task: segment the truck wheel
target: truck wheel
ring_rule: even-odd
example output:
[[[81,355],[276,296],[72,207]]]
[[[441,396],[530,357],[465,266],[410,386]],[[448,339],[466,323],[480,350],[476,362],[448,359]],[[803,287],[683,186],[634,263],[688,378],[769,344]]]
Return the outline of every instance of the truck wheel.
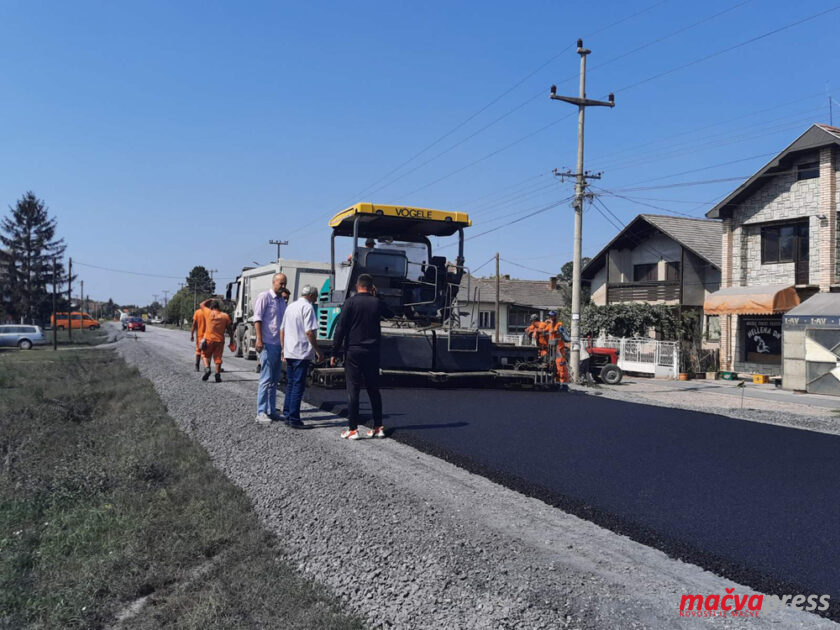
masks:
[[[606,384],[611,385],[616,385],[620,383],[623,377],[623,372],[616,364],[607,364],[602,367],[599,374],[600,380]]]

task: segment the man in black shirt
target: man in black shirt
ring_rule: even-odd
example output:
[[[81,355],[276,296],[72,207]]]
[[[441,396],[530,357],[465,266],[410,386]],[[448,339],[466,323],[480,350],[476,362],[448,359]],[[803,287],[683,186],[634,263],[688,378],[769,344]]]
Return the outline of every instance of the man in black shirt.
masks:
[[[341,434],[342,438],[353,440],[359,439],[358,426],[359,404],[359,396],[363,379],[371,403],[374,428],[367,430],[367,437],[385,437],[382,419],[382,403],[379,386],[381,319],[394,317],[394,314],[384,301],[377,297],[372,277],[367,274],[361,274],[356,283],[356,295],[347,299],[338,318],[334,340],[334,350],[336,355],[346,351],[344,366],[349,403],[349,416],[348,429]],[[335,356],[331,360],[331,365],[335,365]]]

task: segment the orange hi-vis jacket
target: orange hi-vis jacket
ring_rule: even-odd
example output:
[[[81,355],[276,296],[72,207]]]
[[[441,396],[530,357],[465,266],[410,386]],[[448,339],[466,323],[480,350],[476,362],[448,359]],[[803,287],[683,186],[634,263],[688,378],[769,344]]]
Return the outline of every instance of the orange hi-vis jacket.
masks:
[[[545,322],[537,321],[528,326],[525,330],[525,333],[530,337],[536,340],[537,344],[541,346],[547,345],[547,339],[545,334]]]
[[[206,307],[202,307],[205,322],[204,333],[204,338],[209,342],[223,342],[226,331],[231,324],[231,319],[227,314],[221,311],[217,311]]]
[[[203,313],[201,307],[195,311],[193,316],[193,320],[196,325],[196,336],[198,340],[202,339],[204,337],[205,327],[205,317]]]
[[[559,330],[563,325],[561,321],[557,320],[553,324],[549,321],[544,322],[545,331],[548,337],[550,343],[558,340],[562,340],[562,336],[559,334]]]

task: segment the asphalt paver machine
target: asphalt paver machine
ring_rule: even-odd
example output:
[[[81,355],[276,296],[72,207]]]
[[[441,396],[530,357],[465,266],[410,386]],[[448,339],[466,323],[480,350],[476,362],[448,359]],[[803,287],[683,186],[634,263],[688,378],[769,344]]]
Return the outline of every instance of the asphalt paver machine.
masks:
[[[466,213],[421,208],[359,203],[331,218],[331,273],[321,290],[318,304],[319,338],[328,350],[344,300],[353,295],[358,277],[365,272],[373,277],[378,296],[387,303],[396,316],[384,322],[381,355],[382,376],[385,383],[403,385],[535,387],[549,389],[555,386],[552,371],[531,368],[537,351],[535,347],[493,343],[490,337],[470,325],[462,326],[463,313],[459,310],[458,296],[470,296],[470,275],[464,259],[464,230],[472,224]],[[343,385],[343,369],[316,366],[311,374],[313,384],[338,387]],[[431,238],[456,240],[445,244],[439,249],[457,246],[457,253],[453,261],[433,250]],[[340,241],[346,241],[348,254],[343,256],[336,251]]]

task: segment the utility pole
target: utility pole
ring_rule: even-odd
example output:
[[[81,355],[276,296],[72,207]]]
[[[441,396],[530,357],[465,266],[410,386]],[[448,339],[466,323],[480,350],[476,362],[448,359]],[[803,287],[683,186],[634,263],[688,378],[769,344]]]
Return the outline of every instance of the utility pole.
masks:
[[[495,313],[494,317],[495,321],[495,343],[500,343],[500,255],[497,251],[495,258],[496,264],[495,309]]]
[[[84,312],[84,283],[83,279],[80,283],[80,297],[79,308]],[[80,314],[80,335],[84,329],[84,322]],[[70,326],[72,329],[72,316],[71,314],[70,322]]]
[[[277,249],[277,256],[276,258],[278,269],[279,270],[281,255],[280,257],[281,246],[285,246],[289,244],[287,240],[283,241],[271,239],[268,244],[276,245]]]
[[[584,198],[586,193],[587,177],[599,179],[600,175],[585,173],[584,168],[584,144],[585,108],[591,106],[615,107],[614,95],[610,93],[608,101],[599,101],[586,98],[586,56],[592,52],[583,47],[583,42],[581,38],[577,42],[577,52],[580,56],[580,77],[578,97],[556,95],[556,86],[552,86],[550,99],[559,100],[578,106],[578,138],[576,171],[573,175],[576,179],[574,208],[575,212],[573,251],[573,267],[571,325],[571,346],[570,367],[572,382],[578,382],[580,375],[580,309],[581,275],[582,219]],[[561,175],[572,175],[568,172]]]
[[[169,290],[162,290],[162,291],[164,298],[164,308],[166,308],[167,301]]]
[[[53,332],[53,350],[57,351],[57,325],[58,319],[56,309],[57,311],[57,257],[54,256],[53,263],[53,293],[52,297],[53,325],[52,324]]]
[[[72,340],[72,321],[71,317],[72,309],[72,257],[70,257],[68,264],[68,310],[67,314],[68,322],[68,342]]]

